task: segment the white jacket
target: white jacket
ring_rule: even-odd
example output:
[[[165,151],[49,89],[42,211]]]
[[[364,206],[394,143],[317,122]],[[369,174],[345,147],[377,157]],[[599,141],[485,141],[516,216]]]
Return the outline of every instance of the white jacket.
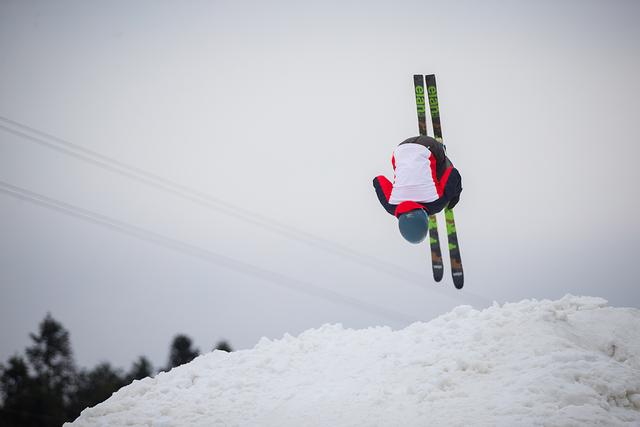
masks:
[[[438,190],[436,172],[436,161],[435,157],[427,147],[423,145],[415,143],[406,143],[398,146],[394,151],[392,162],[395,172],[393,187],[389,201],[390,204],[399,204],[405,201],[411,201],[421,203],[428,203],[437,200],[441,195]]]

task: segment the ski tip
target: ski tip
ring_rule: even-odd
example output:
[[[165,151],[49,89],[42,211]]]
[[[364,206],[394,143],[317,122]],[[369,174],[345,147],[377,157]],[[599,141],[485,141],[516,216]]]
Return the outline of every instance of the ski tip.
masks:
[[[432,269],[433,277],[435,282],[440,282],[443,278],[444,266],[441,264],[437,264],[437,263],[432,265]]]
[[[459,276],[454,276],[453,279],[454,285],[456,289],[462,289],[464,285],[464,277],[461,273]]]

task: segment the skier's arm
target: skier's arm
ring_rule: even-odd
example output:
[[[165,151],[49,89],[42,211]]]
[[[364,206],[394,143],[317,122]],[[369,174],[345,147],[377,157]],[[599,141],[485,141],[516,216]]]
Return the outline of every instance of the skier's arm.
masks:
[[[385,176],[379,176],[373,179],[373,185],[376,191],[376,193],[381,204],[389,214],[394,215],[397,205],[393,205],[389,203],[389,200],[393,186],[393,185]]]

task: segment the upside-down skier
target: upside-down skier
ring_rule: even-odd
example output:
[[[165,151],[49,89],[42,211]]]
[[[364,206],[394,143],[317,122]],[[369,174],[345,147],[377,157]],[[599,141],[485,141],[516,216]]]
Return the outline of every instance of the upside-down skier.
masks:
[[[462,189],[461,176],[446,155],[444,144],[431,137],[422,135],[407,139],[398,145],[394,151],[392,159],[392,163],[394,170],[394,183],[390,182],[386,177],[381,175],[374,178],[373,184],[380,202],[387,212],[398,218],[400,232],[405,239],[411,243],[417,244],[424,240],[428,232],[428,216],[442,211],[445,207],[452,208],[458,203]]]

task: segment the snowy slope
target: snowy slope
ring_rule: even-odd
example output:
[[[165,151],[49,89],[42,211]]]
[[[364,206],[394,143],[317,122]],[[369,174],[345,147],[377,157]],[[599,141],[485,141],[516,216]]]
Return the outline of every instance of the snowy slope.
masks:
[[[86,409],[72,425],[76,427],[129,425],[164,426],[527,426],[640,425],[640,309],[607,307],[606,301],[598,298],[567,296],[557,301],[526,300],[519,303],[493,306],[480,312],[464,305],[428,323],[416,323],[398,332],[385,327],[355,330],[329,325],[275,341],[262,339],[254,349],[232,353],[214,351],[170,372],[130,384],[94,408]]]

